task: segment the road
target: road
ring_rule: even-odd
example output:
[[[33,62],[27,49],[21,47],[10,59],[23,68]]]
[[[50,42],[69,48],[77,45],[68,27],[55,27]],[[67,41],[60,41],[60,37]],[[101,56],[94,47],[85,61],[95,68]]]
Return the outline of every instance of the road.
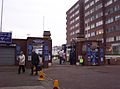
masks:
[[[120,65],[116,65],[94,66],[83,66],[69,65],[69,63],[64,64],[60,65],[59,64],[59,60],[55,60],[51,67],[44,69],[43,70],[45,74],[45,80],[43,81],[38,81],[38,77],[40,76],[31,76],[30,73],[30,69],[26,69],[26,70],[25,74],[17,74],[17,66],[0,66],[0,89],[53,89],[53,83],[56,78],[59,82],[59,85],[60,89],[120,89]]]
[[[53,80],[57,79],[59,81],[60,89],[120,89],[120,70],[119,72],[120,66],[118,65],[111,65],[107,66],[109,65],[101,66],[84,66],[68,65],[69,64],[65,65],[60,65],[56,64],[54,65],[48,69],[45,70],[45,72],[50,79],[51,77],[51,80]]]

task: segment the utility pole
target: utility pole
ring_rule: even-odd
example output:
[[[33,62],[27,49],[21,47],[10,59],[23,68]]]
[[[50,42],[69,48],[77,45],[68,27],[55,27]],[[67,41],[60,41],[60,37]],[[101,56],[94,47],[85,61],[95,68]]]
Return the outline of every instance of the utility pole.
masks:
[[[2,26],[3,14],[3,0],[2,0],[1,11],[1,22],[0,27],[1,25],[0,29],[0,32],[2,32]]]
[[[43,17],[43,33],[44,31],[44,15]]]

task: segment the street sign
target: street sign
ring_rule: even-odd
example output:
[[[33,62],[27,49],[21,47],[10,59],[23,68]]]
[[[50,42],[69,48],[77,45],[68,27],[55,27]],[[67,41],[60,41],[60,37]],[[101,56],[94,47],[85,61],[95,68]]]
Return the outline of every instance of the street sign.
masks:
[[[12,33],[10,32],[0,32],[0,43],[12,43]]]

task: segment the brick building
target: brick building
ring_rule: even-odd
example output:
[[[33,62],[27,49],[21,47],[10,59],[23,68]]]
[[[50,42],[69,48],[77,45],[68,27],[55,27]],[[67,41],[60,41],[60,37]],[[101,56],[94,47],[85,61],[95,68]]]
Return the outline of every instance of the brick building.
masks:
[[[71,35],[73,34],[72,32],[76,33],[76,29],[79,29],[78,33],[80,33],[84,34],[85,38],[88,40],[99,40],[103,42],[106,49],[106,53],[111,54],[120,54],[120,0],[82,0],[78,0],[78,2],[69,9],[67,12],[67,44],[69,44],[72,38],[73,40],[74,38],[76,34],[75,33],[72,37]],[[84,12],[80,12],[78,17],[80,17],[78,23],[85,27],[80,27],[72,29],[72,31],[71,32],[72,25],[69,25],[68,22],[72,23],[72,20],[68,19],[68,17],[70,18],[69,14],[68,13],[69,12],[73,9],[72,8],[77,6],[77,3],[80,5],[84,6],[84,8],[80,7],[79,7],[78,11],[82,11]],[[73,12],[71,13],[75,16],[74,17],[76,16],[74,14],[77,12],[76,10]],[[82,31],[84,32],[81,32],[81,28],[83,28]],[[74,24],[73,22],[74,26],[76,26],[75,23]],[[84,3],[80,3],[80,1],[82,2]],[[79,22],[84,21],[81,23]],[[82,9],[84,10],[81,10]]]
[[[77,33],[81,34],[82,37],[84,33],[84,17],[83,19],[84,15],[84,0],[80,0],[78,1],[66,12],[67,15],[66,20],[67,18],[66,26],[67,24],[66,30],[66,34],[67,36],[66,41],[67,39],[67,44],[70,44],[73,39],[75,40],[76,38]]]

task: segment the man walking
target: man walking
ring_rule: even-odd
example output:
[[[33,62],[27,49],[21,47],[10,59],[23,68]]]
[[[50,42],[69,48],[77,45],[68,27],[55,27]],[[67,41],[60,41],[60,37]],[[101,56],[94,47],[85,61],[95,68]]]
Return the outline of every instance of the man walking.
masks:
[[[32,55],[32,64],[31,71],[31,75],[33,75],[33,69],[35,66],[36,70],[35,69],[36,73],[35,75],[39,74],[38,73],[38,69],[39,61],[39,57],[37,53],[33,50]]]

